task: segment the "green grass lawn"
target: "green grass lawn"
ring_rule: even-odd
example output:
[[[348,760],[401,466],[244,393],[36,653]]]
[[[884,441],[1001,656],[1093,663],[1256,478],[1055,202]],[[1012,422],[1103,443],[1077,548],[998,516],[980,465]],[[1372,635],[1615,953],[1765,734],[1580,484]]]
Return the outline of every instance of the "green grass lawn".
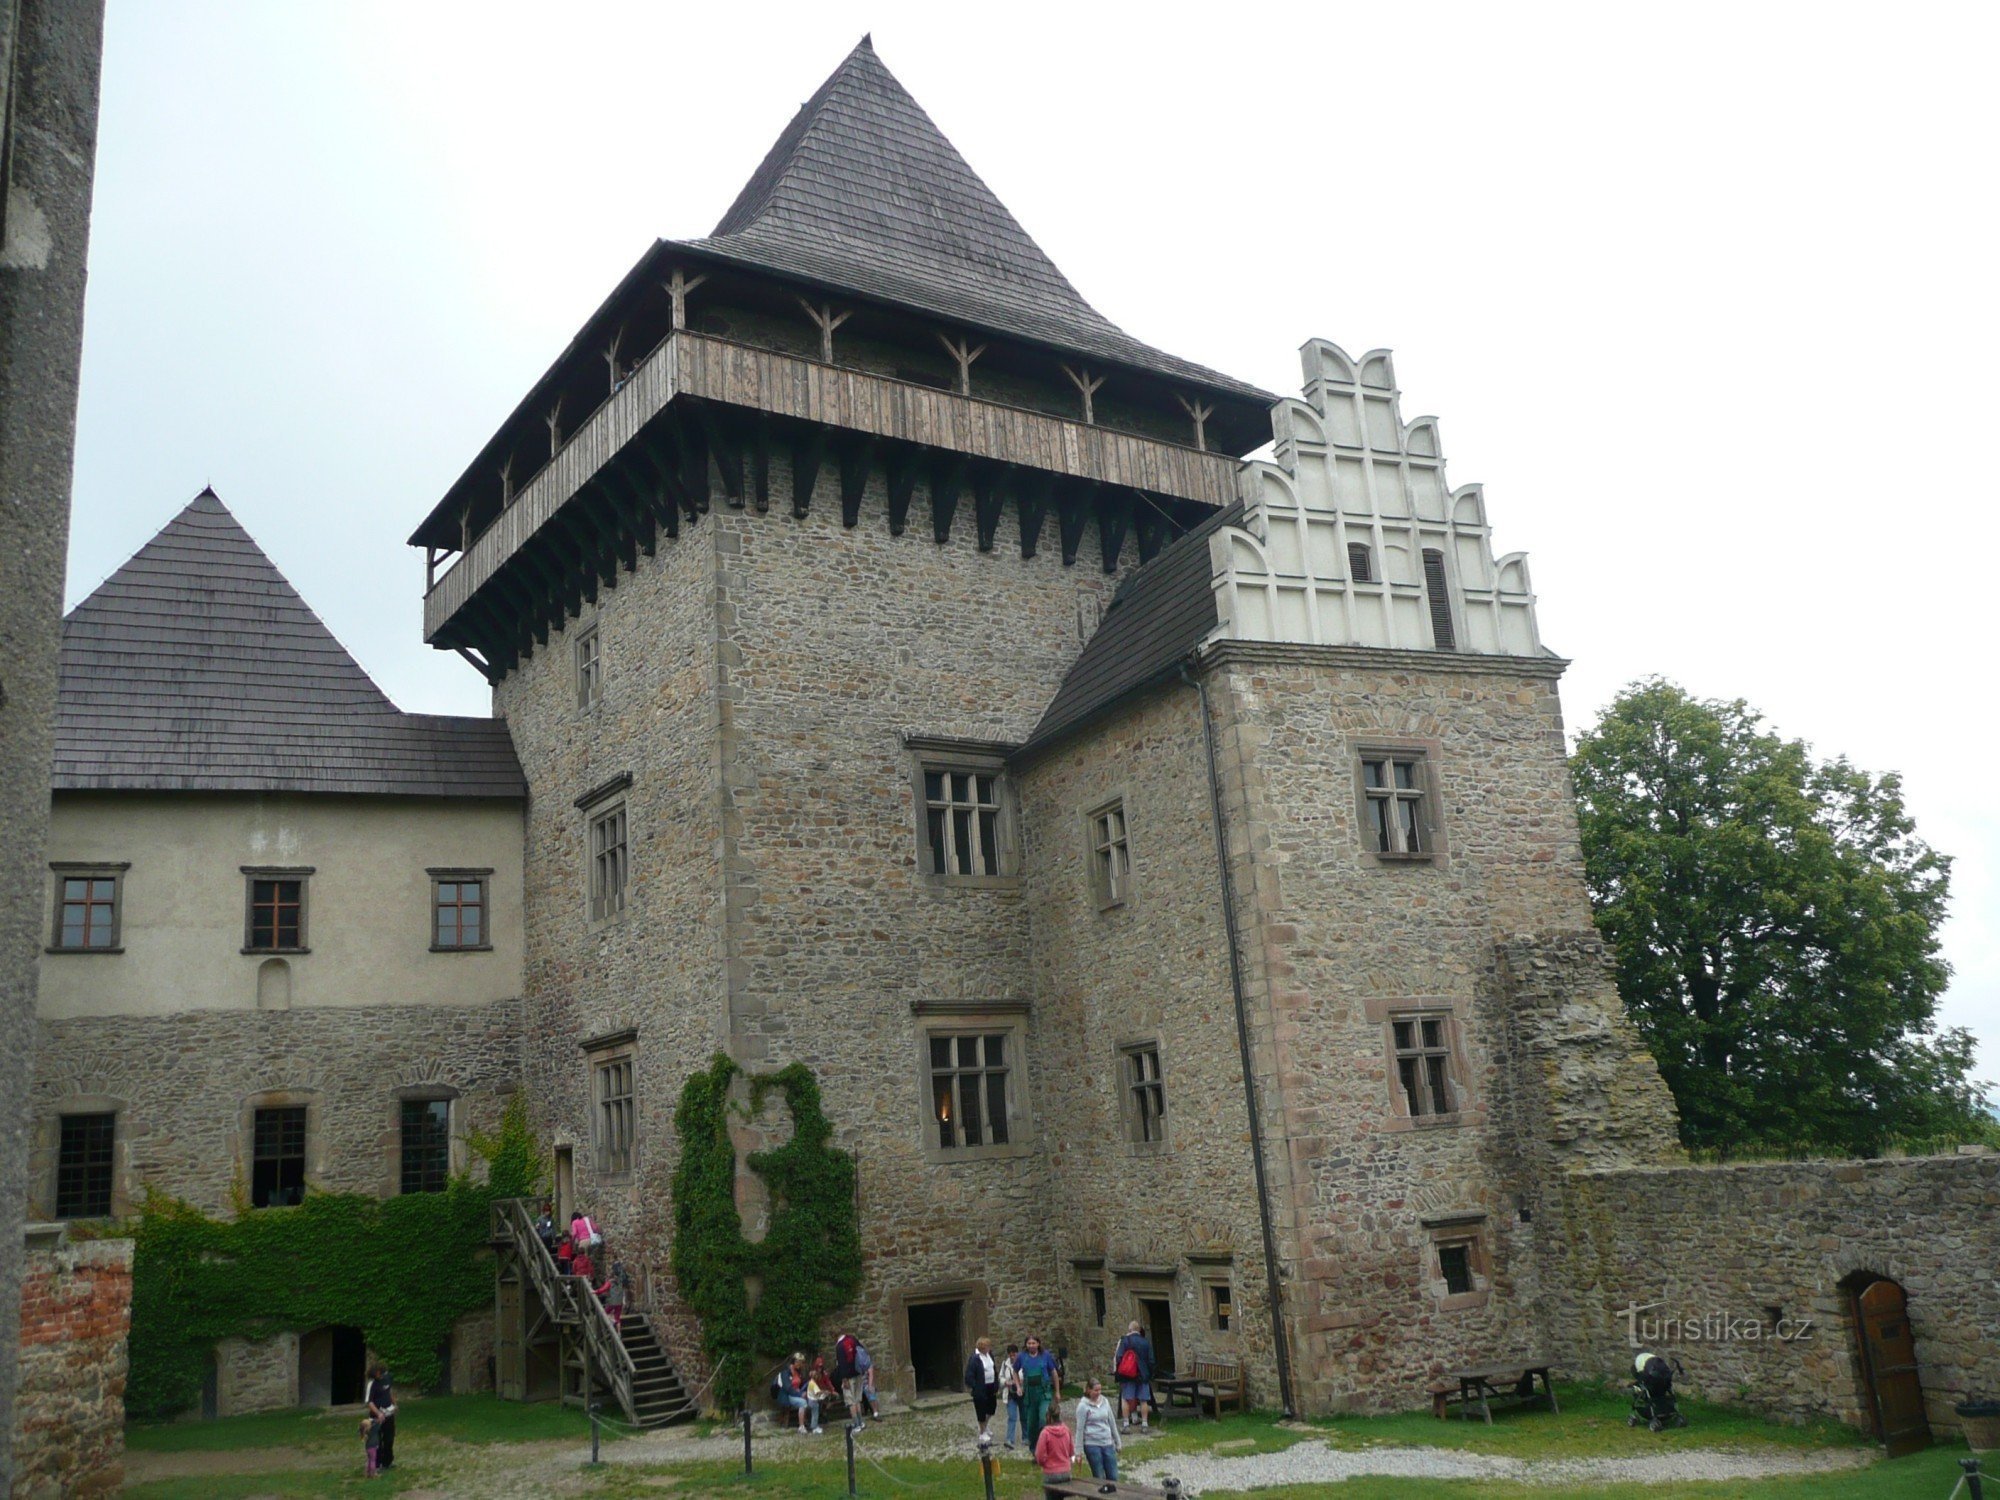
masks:
[[[323,1409],[300,1409],[247,1415],[212,1421],[130,1423],[126,1435],[128,1451],[170,1453],[235,1451],[264,1448],[291,1449],[309,1453],[359,1450],[358,1415],[331,1415]],[[408,1399],[397,1408],[398,1444],[440,1437],[461,1443],[479,1444],[587,1437],[588,1421],[578,1409],[554,1403],[505,1402],[490,1394]]]

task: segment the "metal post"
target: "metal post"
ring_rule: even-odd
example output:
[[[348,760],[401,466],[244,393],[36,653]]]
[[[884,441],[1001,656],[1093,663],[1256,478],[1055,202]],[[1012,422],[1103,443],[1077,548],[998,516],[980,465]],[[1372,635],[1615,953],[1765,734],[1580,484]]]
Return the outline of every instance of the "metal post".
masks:
[[[855,1442],[853,1422],[851,1421],[844,1426],[846,1458],[847,1480],[847,1493],[849,1500],[853,1500],[857,1493],[856,1486]]]
[[[995,1500],[995,1477],[996,1465],[991,1450],[991,1438],[989,1433],[981,1432],[978,1439],[978,1452],[984,1487],[985,1500]]]
[[[590,1462],[593,1467],[600,1463],[600,1428],[599,1419],[601,1411],[601,1404],[593,1401],[588,1406],[588,1412],[591,1428],[591,1455]]]
[[[1968,1500],[1983,1500],[1983,1486],[1980,1460],[1976,1457],[1959,1460],[1964,1475],[1962,1482],[1968,1491]]]
[[[748,1477],[752,1472],[752,1414],[746,1407],[741,1411],[743,1442],[744,1474]]]

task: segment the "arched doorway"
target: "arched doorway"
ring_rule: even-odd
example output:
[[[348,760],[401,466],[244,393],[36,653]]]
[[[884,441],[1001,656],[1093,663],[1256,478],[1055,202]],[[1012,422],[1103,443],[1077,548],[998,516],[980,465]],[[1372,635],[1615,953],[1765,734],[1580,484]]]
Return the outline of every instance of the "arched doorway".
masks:
[[[337,1406],[358,1404],[363,1398],[366,1360],[366,1341],[360,1329],[344,1325],[329,1325],[300,1335],[298,1346],[298,1391],[301,1406]]]
[[[1847,1294],[1854,1331],[1863,1405],[1875,1434],[1893,1458],[1930,1446],[1931,1440],[1920,1381],[1906,1293],[1896,1281],[1863,1270],[1842,1280],[1841,1289]]]

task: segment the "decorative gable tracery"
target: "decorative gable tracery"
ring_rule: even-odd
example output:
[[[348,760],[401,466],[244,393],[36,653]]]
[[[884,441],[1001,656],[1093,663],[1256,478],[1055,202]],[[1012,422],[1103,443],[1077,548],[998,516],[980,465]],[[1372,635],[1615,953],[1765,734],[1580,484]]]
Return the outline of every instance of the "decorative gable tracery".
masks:
[[[1246,518],[1210,537],[1210,552],[1221,638],[1530,656],[1542,655],[1525,553],[1494,557],[1480,486],[1448,490],[1435,418],[1402,422],[1389,351],[1373,350],[1357,362],[1329,341],[1312,340],[1303,347],[1304,400],[1284,400],[1274,410],[1275,460],[1244,465],[1238,480]]]

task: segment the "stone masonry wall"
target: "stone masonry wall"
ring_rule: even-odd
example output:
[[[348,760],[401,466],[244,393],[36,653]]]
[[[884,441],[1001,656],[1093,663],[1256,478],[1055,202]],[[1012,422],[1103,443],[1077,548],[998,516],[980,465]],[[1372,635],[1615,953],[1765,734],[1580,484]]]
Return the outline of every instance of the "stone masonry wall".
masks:
[[[91,1017],[40,1023],[34,1094],[31,1201],[40,1216],[52,1214],[60,1115],[115,1110],[113,1212],[131,1212],[148,1184],[214,1214],[229,1214],[248,1189],[251,1110],[261,1098],[308,1107],[308,1187],[383,1195],[399,1191],[400,1096],[411,1091],[453,1093],[454,1164],[467,1162],[466,1133],[496,1127],[506,1098],[519,1084],[521,1037],[518,1001],[485,1005],[303,1009],[283,1012],[208,1010],[157,1016]]]
[[[1522,1097],[1497,942],[1513,935],[1573,932],[1589,925],[1555,686],[1561,664],[1325,648],[1228,645],[1216,649],[1215,699],[1230,836],[1283,1256],[1295,1275],[1286,1303],[1296,1338],[1301,1402],[1309,1409],[1415,1407],[1444,1369],[1542,1345],[1552,1332],[1537,1314],[1550,1223],[1537,1209],[1537,1164],[1519,1137],[1534,1102]],[[1363,848],[1356,781],[1360,747],[1418,748],[1425,754],[1436,826],[1428,860],[1385,862]],[[1390,1054],[1390,1017],[1404,1007],[1450,1015],[1456,1110],[1413,1120],[1401,1102]],[[1440,1240],[1473,1240],[1474,1291],[1447,1296],[1434,1246]],[[1610,1016],[1615,995],[1584,997]]]
[[[1569,1241],[1551,1292],[1573,1375],[1619,1377],[1629,1371],[1636,1344],[1679,1356],[1695,1392],[1790,1416],[1821,1415],[1867,1427],[1850,1294],[1843,1282],[1886,1277],[1904,1286],[1931,1425],[1944,1433],[1957,1431],[1956,1402],[2000,1395],[2000,1154],[1857,1162],[1820,1161],[1577,1172],[1567,1178]],[[1776,1338],[1780,1316],[1788,1333],[1809,1322],[1801,1337]]]
[[[1157,689],[1038,759],[1022,775],[1039,1044],[1047,1056],[1043,1092],[1065,1316],[1057,1331],[1067,1339],[1076,1369],[1104,1375],[1140,1296],[1170,1300],[1176,1359],[1184,1367],[1196,1356],[1245,1361],[1253,1404],[1276,1408],[1278,1395],[1260,1222],[1246,1145],[1248,1131],[1198,696],[1177,682]],[[1088,815],[1115,798],[1123,802],[1132,868],[1129,894],[1121,904],[1101,909],[1091,879]],[[1131,1140],[1123,1048],[1136,1042],[1158,1046],[1167,1105],[1164,1143]],[[1216,1328],[1209,1287],[1228,1286],[1234,1301],[1227,1330]],[[1106,1321],[1097,1326],[1089,1289],[1094,1282],[1106,1292]]]
[[[71,1244],[57,1225],[31,1227],[21,1297],[18,1378],[12,1435],[13,1473],[11,1494],[18,1498],[114,1496],[123,1486],[124,1401],[131,1294],[132,1243],[128,1240],[97,1240]]]
[[[684,1080],[727,1042],[722,964],[715,680],[717,518],[685,522],[679,540],[660,537],[656,556],[644,557],[514,670],[495,690],[496,710],[505,716],[529,786],[525,867],[525,1076],[534,1126],[573,1166],[573,1201],[589,1209],[640,1288],[640,1304],[664,1313],[659,1334],[690,1384],[706,1380],[696,1325],[679,1310],[670,1270],[671,1180],[679,1152],[672,1118]],[[636,1139],[630,1172],[599,1172],[591,1090],[594,1065],[618,1054],[632,1057],[635,1085]],[[590,818],[621,800],[627,811],[629,868],[625,911],[611,920],[593,921],[589,911],[587,835]],[[574,648],[580,631],[596,628],[604,690],[595,706],[579,706]],[[627,790],[581,811],[574,801],[613,777],[631,776]],[[633,1040],[592,1054],[579,1044],[628,1030]]]

